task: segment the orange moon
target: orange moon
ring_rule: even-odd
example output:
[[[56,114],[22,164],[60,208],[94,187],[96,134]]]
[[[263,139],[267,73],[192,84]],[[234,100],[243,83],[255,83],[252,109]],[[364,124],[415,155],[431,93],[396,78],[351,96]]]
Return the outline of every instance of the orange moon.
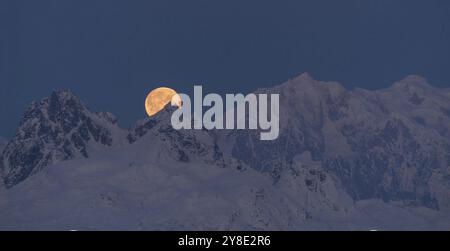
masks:
[[[172,103],[172,105],[176,105],[181,108],[181,100],[180,96],[176,93],[176,91],[170,88],[164,87],[160,87],[153,90],[148,94],[146,99],[145,102],[145,108],[148,115],[148,116],[152,116],[154,115],[164,108],[168,103]]]

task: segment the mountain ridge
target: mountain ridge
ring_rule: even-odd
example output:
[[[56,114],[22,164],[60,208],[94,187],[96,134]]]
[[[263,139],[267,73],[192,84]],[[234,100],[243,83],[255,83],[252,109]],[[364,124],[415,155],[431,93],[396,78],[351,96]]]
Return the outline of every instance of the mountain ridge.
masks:
[[[61,205],[70,217],[65,220],[62,214],[59,225],[85,218],[97,209],[112,217],[120,210],[130,210],[140,215],[139,222],[131,224],[133,229],[141,225],[143,229],[201,229],[205,227],[216,229],[298,229],[303,224],[309,228],[327,229],[322,221],[339,222],[348,221],[361,227],[373,224],[362,216],[372,207],[381,209],[396,215],[406,213],[412,222],[420,222],[432,229],[431,219],[450,210],[450,112],[450,100],[439,89],[423,83],[426,79],[412,75],[383,90],[372,91],[360,89],[348,90],[338,83],[314,80],[308,73],[271,88],[261,88],[254,92],[280,93],[280,137],[270,142],[260,141],[258,130],[174,130],[170,124],[170,115],[174,108],[168,106],[155,116],[141,120],[128,130],[119,128],[115,116],[109,113],[96,113],[91,111],[71,93],[61,92],[33,104],[27,111],[16,136],[7,145],[1,163],[10,199],[9,208],[31,215],[41,212],[25,209],[29,203],[34,203],[34,196],[47,200],[49,205]],[[43,157],[39,157],[37,162],[19,163],[14,170],[7,160],[23,157],[23,146],[31,142],[50,157],[60,153],[67,139],[72,153],[42,164]],[[201,213],[183,214],[167,209],[164,205],[172,205],[178,201],[184,211],[199,208],[207,217],[201,218]],[[203,203],[210,203],[223,219],[219,225],[215,224]],[[380,227],[397,228],[403,224],[399,221],[390,223],[380,214],[377,219]],[[69,201],[64,205],[65,193],[74,195],[73,201],[92,200],[90,206],[78,206]],[[73,132],[87,131],[80,144],[71,141]],[[23,179],[11,179],[25,166],[27,172]],[[93,224],[87,220],[82,227],[109,224],[93,220]],[[144,213],[145,209],[156,211],[162,221],[155,220],[155,216]],[[158,191],[175,201],[163,201]],[[79,215],[70,208],[76,206],[84,213]],[[41,211],[59,213],[42,205]],[[58,194],[57,198],[45,198],[47,194]],[[134,222],[134,218],[125,213],[124,218]],[[125,202],[129,195],[133,198],[128,206]],[[443,220],[443,226],[450,226],[450,221]],[[39,134],[41,126],[50,128]],[[427,211],[425,215],[414,210],[420,209]],[[88,197],[82,196],[76,191],[83,191]],[[154,225],[149,219],[159,221]],[[229,187],[234,193],[225,192]],[[27,196],[26,203],[20,197]],[[219,210],[220,204],[227,210]],[[412,210],[410,214],[401,210]],[[147,201],[144,192],[150,196]]]
[[[97,145],[111,146],[119,140],[113,138],[118,134],[122,134],[121,130],[107,114],[101,113],[102,114],[92,113],[71,91],[53,91],[51,96],[43,99],[37,102],[32,102],[25,112],[16,133],[4,148],[1,160],[5,177],[4,176],[6,186],[11,187],[26,178],[31,174],[51,163],[75,158],[79,156],[88,157],[88,148],[95,145],[89,144],[90,140],[99,144]]]

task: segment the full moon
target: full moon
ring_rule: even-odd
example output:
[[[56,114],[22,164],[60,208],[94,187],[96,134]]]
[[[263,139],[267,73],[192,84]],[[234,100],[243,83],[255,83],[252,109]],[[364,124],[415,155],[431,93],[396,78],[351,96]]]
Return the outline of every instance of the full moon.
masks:
[[[176,91],[170,88],[164,87],[160,87],[153,90],[148,94],[146,99],[145,102],[145,107],[146,111],[149,116],[153,116],[161,110],[169,103],[176,106],[181,107],[181,100],[180,96],[176,93]]]

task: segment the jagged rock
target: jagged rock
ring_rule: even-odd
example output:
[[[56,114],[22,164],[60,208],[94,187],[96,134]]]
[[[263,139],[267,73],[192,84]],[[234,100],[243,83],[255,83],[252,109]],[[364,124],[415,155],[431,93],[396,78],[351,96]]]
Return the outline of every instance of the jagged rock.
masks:
[[[337,176],[350,195],[356,200],[375,198],[380,198],[386,201],[397,200],[402,201],[406,204],[421,205],[436,209],[447,204],[441,199],[444,192],[450,196],[450,188],[446,186],[438,186],[446,191],[439,191],[440,196],[435,196],[432,187],[438,187],[431,182],[438,182],[430,177],[438,171],[445,177],[449,177],[450,155],[450,119],[447,113],[450,109],[450,98],[445,92],[428,84],[424,78],[417,76],[410,76],[396,83],[392,87],[378,91],[359,90],[347,91],[339,83],[317,81],[306,73],[281,85],[264,89],[265,93],[280,93],[280,137],[275,141],[263,142],[258,139],[258,133],[253,131],[240,131],[224,144],[233,145],[231,152],[236,157],[255,169],[271,173],[274,178],[278,180],[281,171],[292,167],[293,157],[309,151],[313,160],[321,163],[322,167]]]
[[[92,112],[74,95],[68,91],[55,91],[49,97],[37,102],[33,102],[28,108],[23,116],[18,129],[15,135],[5,147],[1,160],[4,177],[4,182],[7,187],[11,187],[50,164],[79,157],[89,158],[89,148],[95,144],[106,146],[111,146],[121,140],[120,138],[123,133],[121,129],[117,127],[115,118],[109,113],[103,113],[97,114]]]
[[[275,141],[260,141],[258,130],[174,130],[170,124],[171,106],[154,116],[140,121],[126,133],[118,128],[115,117],[107,113],[91,113],[71,93],[57,93],[38,103],[34,103],[27,111],[16,135],[6,146],[0,167],[4,173],[8,190],[3,190],[11,200],[1,206],[0,225],[22,227],[22,215],[36,220],[25,224],[39,229],[44,226],[54,230],[74,225],[84,229],[114,229],[118,226],[128,229],[273,229],[367,229],[371,227],[382,229],[448,229],[450,202],[450,91],[432,87],[422,77],[410,76],[383,90],[373,91],[359,89],[347,90],[337,83],[317,81],[307,74],[302,75],[278,86],[255,91],[280,94],[280,136]],[[90,151],[98,146],[103,147],[103,151]],[[45,172],[29,177],[45,167]],[[116,147],[108,147],[122,141],[123,145]]]
[[[224,159],[223,153],[216,143],[214,137],[206,130],[177,130],[173,129],[170,123],[170,119],[172,112],[175,108],[169,105],[153,117],[141,120],[131,129],[127,137],[128,141],[132,144],[138,140],[145,140],[149,142],[149,144],[159,144],[159,150],[164,152],[164,154],[169,156],[174,159],[181,162],[188,162],[193,158],[198,159],[205,163],[225,167],[227,163],[233,163],[233,165],[238,165],[235,160],[228,160]]]

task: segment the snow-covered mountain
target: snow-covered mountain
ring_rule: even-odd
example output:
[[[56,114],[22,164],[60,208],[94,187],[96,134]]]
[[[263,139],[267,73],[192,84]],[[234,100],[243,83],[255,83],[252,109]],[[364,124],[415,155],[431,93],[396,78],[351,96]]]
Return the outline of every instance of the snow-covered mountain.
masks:
[[[316,81],[307,73],[277,86],[255,91],[280,94],[280,137],[273,141],[260,141],[258,131],[174,130],[170,124],[171,106],[152,117],[140,121],[129,131],[119,129],[112,114],[91,112],[78,99],[68,92],[58,92],[27,110],[18,132],[5,149],[2,164],[7,190],[0,191],[0,226],[4,229],[160,229],[179,230],[234,229],[238,230],[259,229],[446,229],[450,226],[450,136],[450,90],[433,88],[422,77],[410,76],[383,90],[373,91],[358,89],[350,91],[335,82]],[[52,99],[58,100],[56,112],[52,112]],[[81,143],[73,138],[82,138]]]
[[[172,139],[163,134],[159,136],[149,133],[132,144],[105,151],[87,159],[80,159],[64,162],[49,166],[34,176],[8,190],[5,206],[0,217],[0,226],[11,226],[15,229],[173,229],[277,229],[301,227],[303,222],[309,222],[312,216],[338,218],[351,214],[353,201],[343,192],[336,188],[331,177],[320,177],[319,173],[299,166],[295,177],[286,172],[286,181],[275,186],[271,177],[243,165],[215,165],[213,156],[196,151],[185,150],[186,158],[181,160],[172,152],[171,143],[165,144]],[[315,183],[315,189],[307,189],[303,179],[307,177]],[[230,156],[223,156],[224,160]],[[319,183],[319,179],[326,180]]]
[[[450,221],[448,214],[423,207],[404,207],[375,200],[355,202],[336,183],[335,177],[316,167],[313,161],[303,164],[297,163],[294,168],[281,172],[279,181],[274,184],[271,176],[246,167],[230,167],[222,168],[206,164],[201,160],[192,158],[189,162],[179,162],[159,149],[162,140],[158,138],[145,137],[132,144],[101,153],[88,159],[82,158],[49,166],[34,176],[8,190],[1,206],[0,229],[95,230],[99,229],[108,230],[221,230],[341,229],[446,229]]]
[[[4,175],[4,182],[8,188],[13,186],[50,164],[79,157],[89,157],[89,152],[105,146],[112,146],[125,141],[125,131],[119,128],[115,117],[109,113],[93,113],[75,96],[70,91],[55,91],[49,97],[37,102],[33,102],[25,112],[15,135],[5,147],[0,160]]]
[[[258,91],[280,93],[280,135],[278,140],[270,142],[259,141],[258,132],[248,132],[240,131],[223,144],[234,146],[231,150],[232,155],[256,169],[269,172],[276,180],[280,171],[290,167],[293,159],[305,152],[309,152],[314,160],[328,172],[337,176],[349,194],[356,200],[377,198],[386,201],[401,201],[408,205],[419,205],[437,209],[449,209],[450,203],[450,113],[450,100],[446,93],[429,85],[426,80],[418,76],[409,76],[384,90],[374,91],[359,89],[348,91],[338,83],[317,81],[306,73],[275,87]]]
[[[1,153],[6,145],[7,144],[7,140],[1,137],[0,138],[0,156],[1,154]]]
[[[170,123],[170,118],[172,113],[175,108],[168,106],[156,115],[152,117],[138,121],[134,127],[130,129],[127,138],[129,143],[132,144],[138,141],[148,140],[153,145],[158,145],[152,152],[156,158],[164,158],[168,157],[179,162],[183,162],[188,163],[194,160],[199,160],[205,164],[222,168],[232,166],[236,166],[240,165],[240,161],[223,155],[210,131],[204,130],[175,130]]]

